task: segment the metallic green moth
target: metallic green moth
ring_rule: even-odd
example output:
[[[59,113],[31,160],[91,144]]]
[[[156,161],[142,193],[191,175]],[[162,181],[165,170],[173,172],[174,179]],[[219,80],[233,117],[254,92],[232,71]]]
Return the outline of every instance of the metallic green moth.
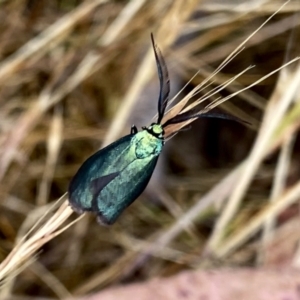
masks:
[[[160,84],[160,90],[158,102],[158,117],[157,122],[152,124],[148,127],[143,127],[139,133],[135,126],[132,126],[130,134],[121,138],[108,146],[100,150],[86,160],[81,166],[71,181],[68,189],[69,199],[69,203],[73,210],[80,214],[86,211],[96,213],[98,222],[107,225],[113,224],[125,209],[143,192],[147,185],[155,168],[159,155],[164,147],[164,128],[171,124],[180,123],[186,120],[204,117],[213,117],[229,119],[237,119],[220,114],[197,113],[193,111],[182,113],[161,124],[169,98],[170,86],[168,72],[164,59],[151,34],[151,39],[155,57]]]

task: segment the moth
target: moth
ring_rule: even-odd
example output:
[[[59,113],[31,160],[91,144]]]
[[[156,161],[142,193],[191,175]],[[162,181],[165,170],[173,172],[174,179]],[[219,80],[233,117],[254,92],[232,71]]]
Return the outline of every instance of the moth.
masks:
[[[76,213],[90,212],[96,213],[98,222],[105,225],[113,224],[125,209],[136,200],[145,189],[155,168],[159,156],[164,146],[165,141],[164,138],[165,133],[164,129],[169,125],[179,123],[191,119],[195,119],[203,117],[213,117],[229,119],[236,119],[226,115],[218,114],[187,112],[179,114],[163,123],[162,122],[168,102],[170,90],[170,84],[167,67],[164,59],[151,34],[152,45],[156,62],[158,75],[160,84],[160,90],[158,100],[158,114],[157,121],[139,131],[134,124],[131,128],[130,134],[123,137],[95,153],[84,162],[70,182],[68,190],[69,200],[69,204]]]

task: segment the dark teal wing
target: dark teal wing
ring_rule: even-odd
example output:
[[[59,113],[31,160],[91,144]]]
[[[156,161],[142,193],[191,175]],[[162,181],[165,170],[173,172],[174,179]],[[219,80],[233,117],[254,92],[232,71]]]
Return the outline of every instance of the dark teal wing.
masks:
[[[101,191],[93,200],[93,207],[97,210],[98,220],[100,222],[108,225],[113,224],[120,215],[145,189],[151,177],[156,165],[158,159],[158,155],[147,161],[144,159],[135,159],[112,180]]]
[[[76,212],[81,213],[84,211],[93,211],[92,201],[96,194],[98,195],[105,186],[118,175],[120,171],[126,167],[131,162],[124,159],[129,150],[131,141],[134,135],[130,134],[118,140],[97,152],[86,160],[79,169],[71,181],[68,189],[69,199],[69,203]]]

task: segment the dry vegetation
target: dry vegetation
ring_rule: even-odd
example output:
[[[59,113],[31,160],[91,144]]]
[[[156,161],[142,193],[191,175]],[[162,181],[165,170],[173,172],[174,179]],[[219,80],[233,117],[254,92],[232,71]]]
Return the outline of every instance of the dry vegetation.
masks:
[[[59,0],[55,1],[12,0],[0,2],[0,31],[0,200],[0,261],[1,298],[14,299],[34,299],[43,296],[51,299],[82,295],[116,284],[138,281],[160,276],[168,276],[190,268],[218,268],[224,266],[272,266],[277,265],[300,266],[299,227],[300,164],[298,131],[300,116],[300,64],[296,61],[265,80],[261,78],[299,56],[299,1],[291,1],[248,40],[243,51],[240,45],[283,4],[284,0],[221,1],[213,0],[121,1],[95,0],[91,1]],[[115,226],[107,228],[98,225],[93,216],[77,217],[67,205],[65,193],[70,179],[82,162],[102,145],[107,144],[129,131],[132,121],[139,127],[149,124],[156,113],[158,83],[150,41],[150,31],[154,34],[168,65],[174,95],[185,86],[176,101],[183,100],[169,112],[168,118],[189,101],[206,99],[200,106],[223,102],[219,108],[248,121],[251,125],[222,120],[201,120],[194,122],[189,130],[178,134],[168,142],[157,171],[147,191],[122,216]],[[256,65],[232,82],[231,78],[252,65]],[[235,97],[228,96],[250,86]]]

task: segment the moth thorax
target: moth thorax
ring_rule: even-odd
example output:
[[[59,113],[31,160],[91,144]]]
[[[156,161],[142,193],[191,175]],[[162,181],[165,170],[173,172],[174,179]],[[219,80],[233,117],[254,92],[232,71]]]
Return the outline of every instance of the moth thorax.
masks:
[[[134,146],[136,157],[140,159],[147,158],[148,158],[159,155],[162,150],[163,144],[164,144],[164,140],[163,139],[156,136],[152,133],[151,132],[149,128],[145,128],[145,129],[137,133],[134,137],[132,141],[132,143]]]

